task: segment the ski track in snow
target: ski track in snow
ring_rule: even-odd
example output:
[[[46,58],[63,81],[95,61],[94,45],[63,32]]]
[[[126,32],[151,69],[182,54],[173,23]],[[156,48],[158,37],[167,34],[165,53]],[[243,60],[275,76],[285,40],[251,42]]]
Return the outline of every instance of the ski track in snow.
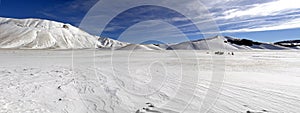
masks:
[[[95,64],[94,68],[92,51],[87,50],[75,51],[74,61],[72,66],[72,51],[47,51],[15,50],[11,51],[1,50],[0,55],[2,63],[0,67],[0,113],[103,113],[123,113],[127,112],[144,113],[179,113],[177,106],[164,105],[167,101],[177,102],[176,104],[181,105],[188,104],[187,100],[182,99],[173,95],[177,90],[180,84],[189,94],[190,87],[196,83],[180,83],[176,66],[182,65],[186,67],[194,67],[193,60],[188,60],[185,62],[179,62],[175,55],[171,52],[150,52],[136,51],[137,56],[133,56],[131,64],[135,70],[129,75],[125,72],[127,68],[122,65],[115,67],[115,76],[112,68],[110,51],[96,51]],[[298,83],[300,79],[298,75],[300,66],[299,54],[293,51],[257,52],[248,52],[236,52],[235,56],[226,56],[226,67],[225,78],[220,92],[216,102],[208,112],[213,113],[233,113],[231,112],[243,113],[281,113],[285,112],[290,113],[297,113],[300,109],[300,84]],[[211,65],[211,55],[206,54],[206,51],[200,51],[196,54],[200,60],[199,68],[202,74],[199,75],[199,82],[196,86],[197,90],[194,97],[199,101],[203,100],[211,82],[209,74],[212,70],[209,66]],[[164,59],[166,65],[171,67],[168,72],[163,72],[158,67],[156,75],[151,77],[164,77],[159,73],[167,73],[164,84],[150,85],[138,86],[140,85],[129,84],[131,78],[141,84],[149,82],[151,80],[144,69],[151,61],[149,58],[156,59],[165,55],[168,60]],[[113,54],[116,56],[114,63],[125,63],[127,58],[123,54],[129,51],[118,51]],[[194,112],[201,105],[192,103],[185,112]],[[162,88],[152,94],[141,96],[133,94],[140,91],[151,92],[156,90]],[[192,51],[181,51],[188,59]],[[184,92],[177,92],[182,96],[189,95]],[[192,74],[194,70],[189,70]],[[125,91],[129,90],[133,92]]]

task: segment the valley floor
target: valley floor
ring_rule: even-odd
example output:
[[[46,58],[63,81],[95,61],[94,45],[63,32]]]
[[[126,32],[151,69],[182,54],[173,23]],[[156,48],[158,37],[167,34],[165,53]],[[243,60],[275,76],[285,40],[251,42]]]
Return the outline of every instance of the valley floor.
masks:
[[[206,112],[213,113],[295,113],[300,112],[300,53],[295,51],[245,51],[235,52],[234,56],[226,53],[222,56],[215,55],[213,52],[199,51],[120,51],[84,50],[67,51],[35,50],[0,50],[0,113],[113,113],[125,113],[129,112],[142,113],[181,113],[179,112],[190,113]]]

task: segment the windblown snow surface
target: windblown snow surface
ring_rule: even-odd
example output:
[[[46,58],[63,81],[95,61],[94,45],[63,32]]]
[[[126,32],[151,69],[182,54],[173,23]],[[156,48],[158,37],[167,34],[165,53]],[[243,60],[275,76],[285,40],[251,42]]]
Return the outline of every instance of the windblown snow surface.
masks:
[[[300,110],[300,53],[293,51],[243,51],[235,52],[235,55],[224,55],[225,59],[224,72],[224,79],[220,81],[212,81],[213,65],[213,59],[222,60],[216,55],[207,51],[166,51],[162,50],[152,51],[109,51],[79,50],[73,51],[61,50],[57,51],[51,50],[1,50],[0,53],[0,112],[3,113],[131,113],[180,113],[178,112],[191,113],[200,112],[203,101],[212,98],[212,95],[207,95],[207,91],[211,89],[213,93],[218,94],[216,99],[213,103],[213,107],[207,107],[209,113],[298,113]],[[222,84],[221,89],[218,90],[208,87],[212,84]]]

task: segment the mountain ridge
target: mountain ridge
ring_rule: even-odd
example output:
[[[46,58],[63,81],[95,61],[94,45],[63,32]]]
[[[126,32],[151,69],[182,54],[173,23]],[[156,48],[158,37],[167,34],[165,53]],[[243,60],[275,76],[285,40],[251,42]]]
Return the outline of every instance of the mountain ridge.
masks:
[[[105,48],[108,46],[111,46],[115,44],[120,44],[121,42],[115,40],[109,39],[103,39],[103,41],[108,41],[112,43],[110,45],[106,45],[98,41],[103,38],[96,36],[90,35],[90,34],[72,25],[54,21],[49,20],[35,19],[20,19],[6,18],[0,17],[0,29],[1,33],[0,38],[0,48],[5,49],[12,49],[10,48],[17,49],[73,49],[92,48],[96,48],[100,47]]]
[[[92,35],[76,27],[69,24],[48,20],[38,19],[34,18],[24,19],[17,19],[0,17],[0,49],[92,49],[102,49],[125,50],[130,50],[134,49],[141,50],[238,50],[243,49],[247,50],[256,49],[282,50],[295,49],[299,49],[300,44],[300,40],[282,41],[273,43],[269,43],[254,41],[247,39],[243,39],[235,38],[227,36],[216,36],[211,38],[189,41],[173,44],[132,44],[111,39]]]

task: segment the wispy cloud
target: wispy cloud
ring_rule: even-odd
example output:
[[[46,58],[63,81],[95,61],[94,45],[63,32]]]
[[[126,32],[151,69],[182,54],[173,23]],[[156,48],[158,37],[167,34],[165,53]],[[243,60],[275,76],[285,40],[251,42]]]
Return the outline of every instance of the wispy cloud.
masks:
[[[55,14],[42,11],[37,11],[37,13],[41,14],[48,17],[54,18],[58,18],[60,16],[55,15]]]
[[[185,10],[192,14],[185,14],[188,15],[198,15],[198,17],[194,17],[192,18],[198,21],[192,21],[195,23],[188,23],[182,24],[176,27],[186,27],[187,35],[215,34],[217,32],[212,32],[204,29],[210,29],[210,25],[207,25],[207,21],[212,21],[207,18],[210,15],[212,15],[217,23],[222,33],[230,33],[253,32],[261,31],[280,30],[289,29],[300,28],[300,24],[298,24],[300,19],[300,4],[295,3],[295,0],[212,0],[192,0],[187,2],[183,0],[174,0],[167,3],[169,4],[184,6]],[[134,31],[132,31],[125,36],[130,36],[135,37],[144,36],[151,35],[151,37],[163,37],[167,36],[166,33],[170,37],[182,36],[178,31],[173,29],[168,26],[157,21],[147,22],[148,25],[142,24],[135,26]],[[123,7],[129,4],[117,4],[112,1],[111,0],[111,4],[104,4],[107,5],[105,9],[101,9],[106,13],[96,13],[91,18],[95,18],[89,22],[91,26],[85,26],[90,33],[94,34],[99,35],[98,25],[92,23],[99,23],[108,14],[115,11],[114,8]],[[149,16],[159,15],[160,14],[148,14],[143,10],[138,10],[133,13],[127,15],[139,15],[140,17],[133,20],[133,18],[129,18],[128,20],[121,20],[118,22],[125,23],[131,21],[140,21],[139,19]],[[164,15],[170,20],[174,22],[181,22],[188,21],[188,18],[177,17],[173,15]],[[201,2],[209,10],[210,14],[201,13],[203,11],[195,11],[199,5],[195,1]],[[119,26],[116,23],[115,25],[108,27],[105,31],[113,32],[124,28],[124,26]],[[203,31],[193,33],[193,29],[188,29],[192,24],[196,24],[202,26]],[[129,2],[143,2],[138,0],[132,0]],[[160,4],[166,4],[163,0]],[[74,5],[73,8],[80,7],[75,5]],[[142,35],[143,32],[148,35]],[[148,31],[144,31],[146,27]],[[137,34],[136,36],[133,34]]]
[[[215,13],[214,16],[216,17],[216,21],[218,22],[223,33],[247,32],[265,31],[274,30],[292,29],[296,28],[300,28],[300,27],[297,22],[299,21],[300,15],[299,17],[300,11],[300,4],[296,4],[294,0],[274,0],[263,3],[259,3],[255,2],[251,3],[246,3],[246,1],[241,0],[244,2],[240,2],[237,4],[231,5],[227,5],[223,7],[224,11],[220,11]],[[239,0],[228,0],[226,4],[231,3]],[[210,10],[215,10],[212,8],[210,8]],[[248,4],[244,6],[242,4]],[[241,6],[239,7],[234,7],[236,6]],[[225,0],[222,2],[227,1]]]
[[[65,8],[68,12],[73,11],[88,11],[93,5],[99,1],[100,0],[75,0],[68,2],[62,6],[59,7],[65,7]]]
[[[251,7],[247,9],[243,10],[244,9],[232,9],[228,11],[223,12],[224,16],[225,19],[240,18],[247,18],[261,16],[269,16],[278,15],[284,13],[286,13],[293,10],[300,8],[300,4],[294,3],[294,0],[279,0],[270,2],[266,3],[260,4],[255,4]]]
[[[297,19],[293,19],[284,21],[277,23],[276,22],[269,24],[264,24],[257,26],[251,27],[247,26],[243,28],[238,29],[234,29],[226,30],[222,31],[222,33],[228,33],[245,32],[252,32],[263,31],[280,30],[289,29],[300,28],[300,18],[295,18]]]
[[[65,1],[61,3],[63,4],[58,4],[50,8],[47,8],[43,10],[39,11],[36,12],[40,14],[41,14],[50,18],[60,20],[67,21],[74,24],[76,26],[78,26],[80,23],[83,17],[92,6],[100,0],[71,0],[69,1]]]

